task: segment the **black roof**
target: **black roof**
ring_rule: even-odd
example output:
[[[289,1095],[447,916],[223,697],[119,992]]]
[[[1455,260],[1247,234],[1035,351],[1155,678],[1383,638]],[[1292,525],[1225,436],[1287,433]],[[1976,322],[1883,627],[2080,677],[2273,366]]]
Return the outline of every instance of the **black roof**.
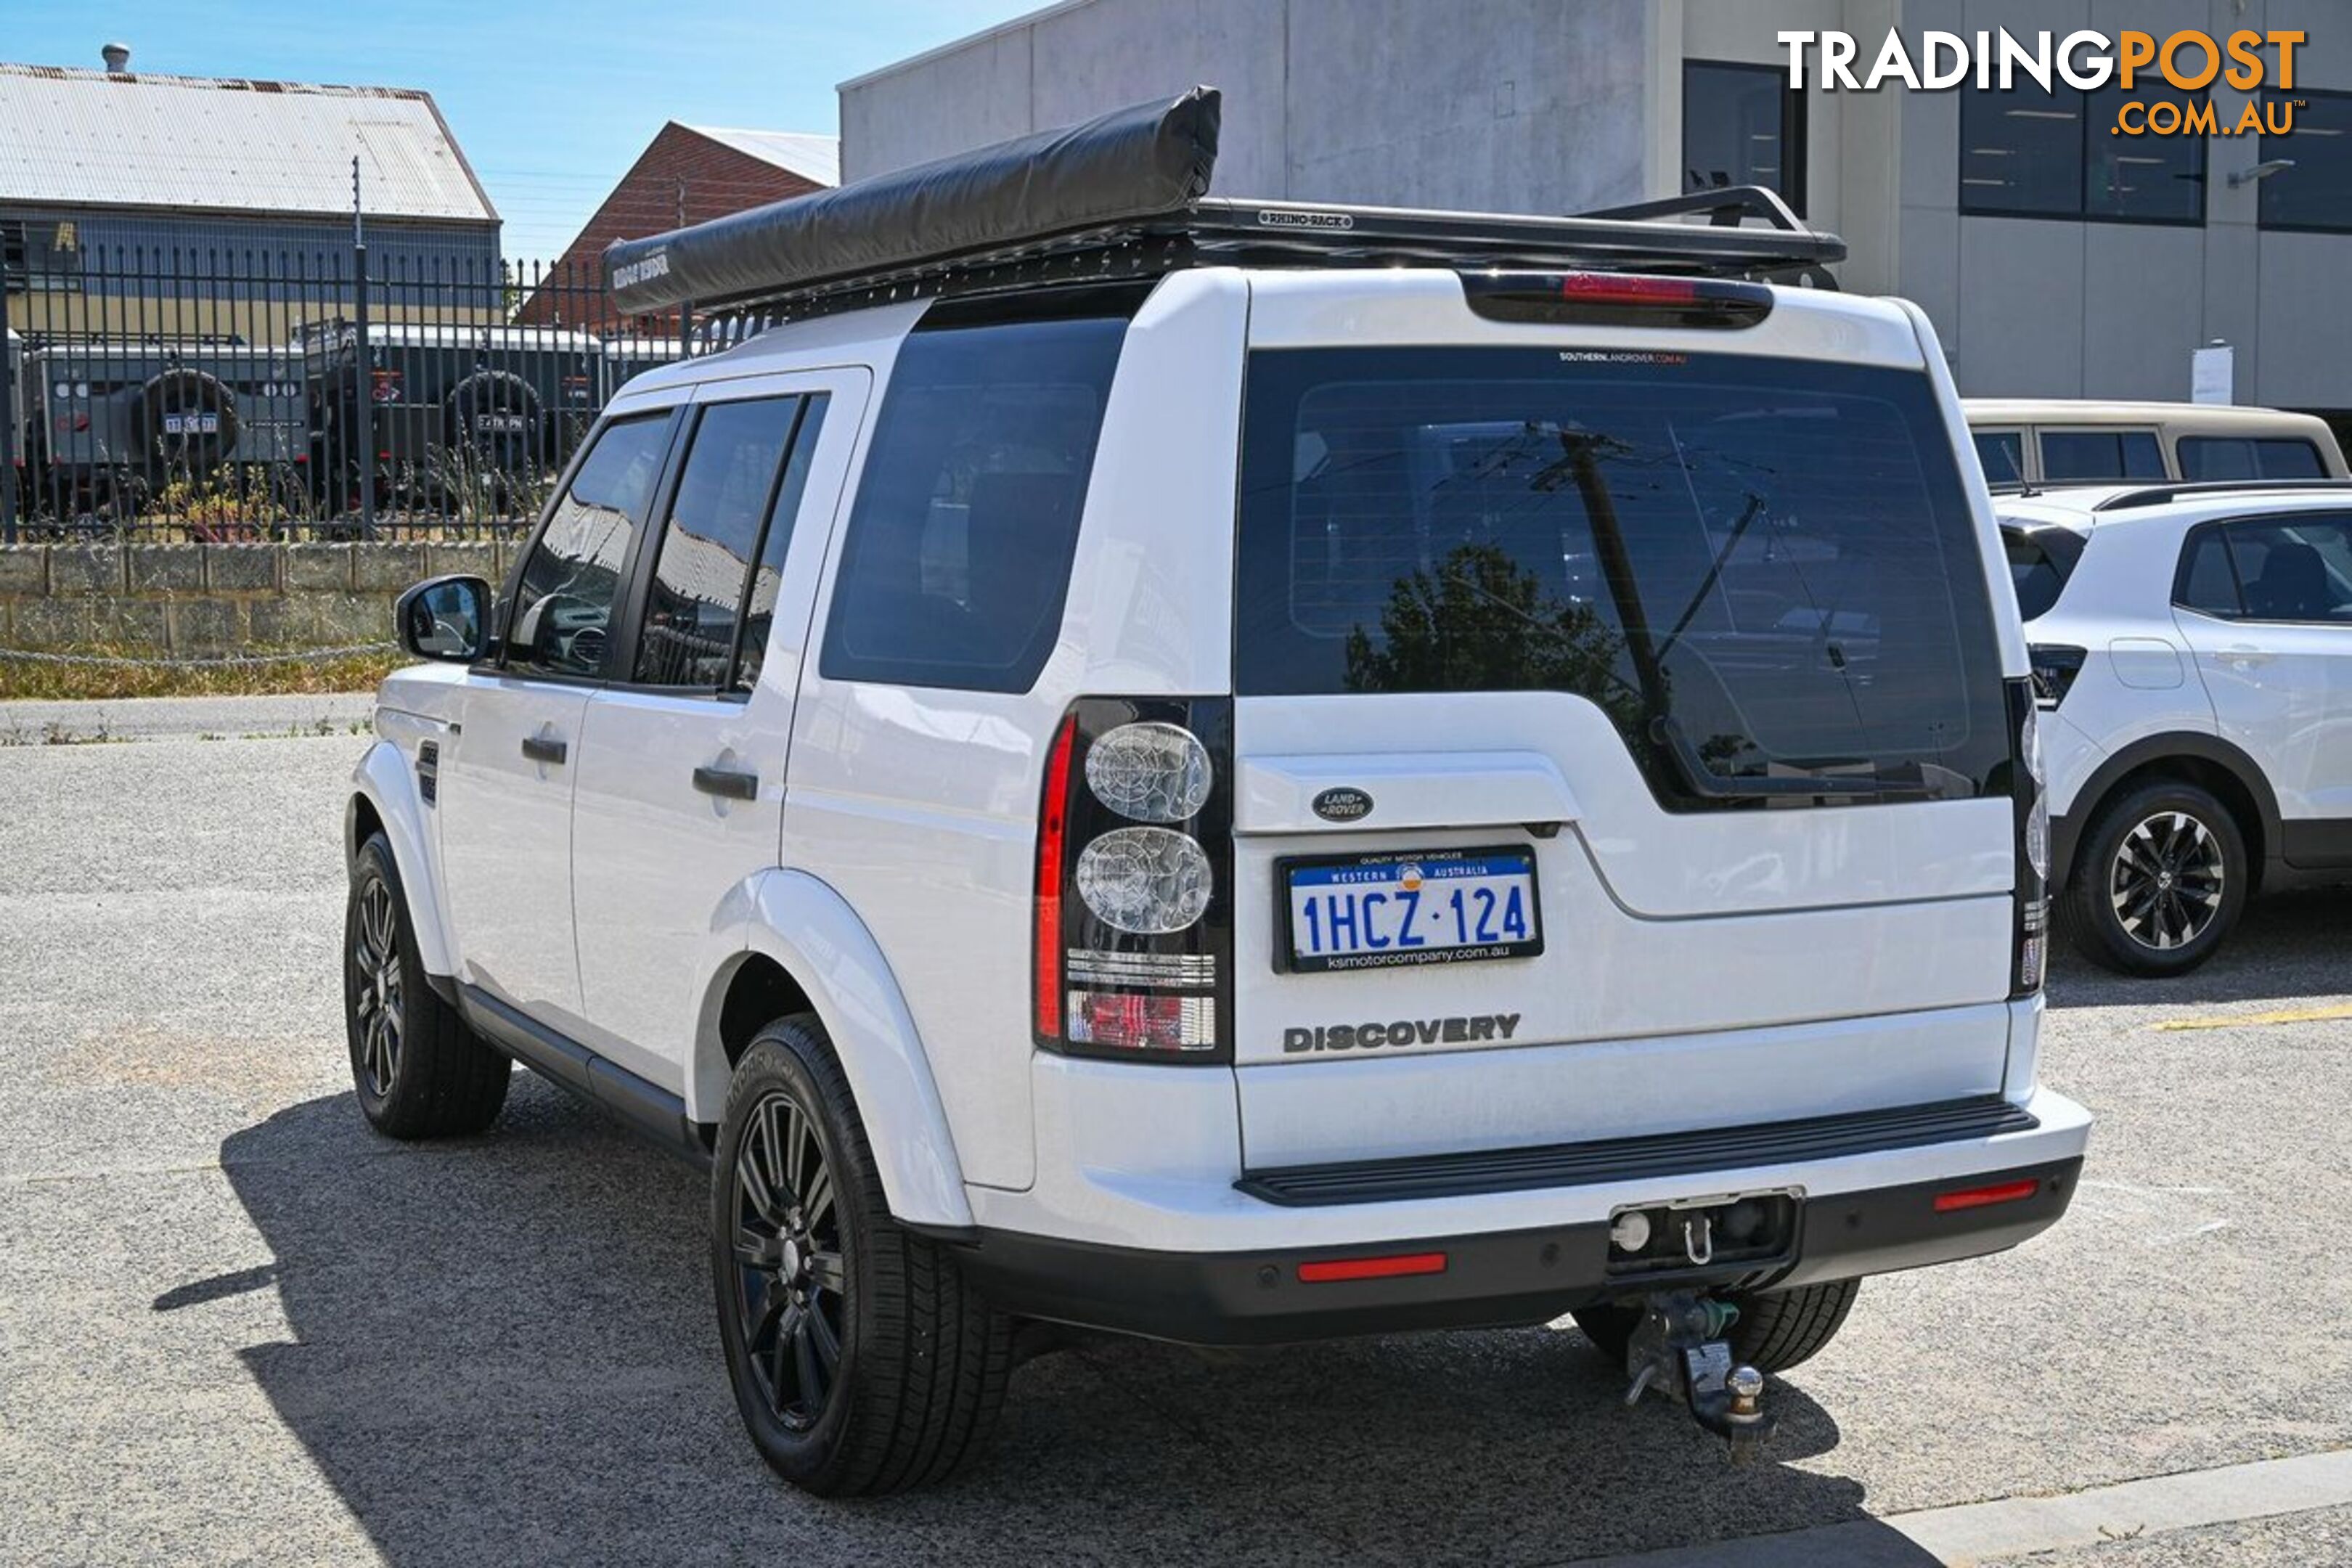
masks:
[[[1774,194],[1754,187],[1721,189],[1569,217],[1208,197],[1221,112],[1217,89],[1201,87],[1173,100],[1133,106],[1071,129],[1049,132],[607,248],[604,266],[617,306],[634,314],[689,304],[702,310],[796,317],[940,293],[1146,276],[1192,266],[1319,267],[1402,265],[1657,272],[1832,284],[1822,267],[1846,256],[1842,239],[1806,227]]]

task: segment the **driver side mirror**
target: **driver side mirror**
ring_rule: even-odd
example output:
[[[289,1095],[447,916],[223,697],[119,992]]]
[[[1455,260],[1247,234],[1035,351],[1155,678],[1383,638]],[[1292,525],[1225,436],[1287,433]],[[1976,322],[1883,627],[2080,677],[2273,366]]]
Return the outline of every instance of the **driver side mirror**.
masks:
[[[487,646],[493,592],[486,579],[469,575],[452,575],[431,579],[413,586],[401,595],[394,607],[395,631],[402,647],[413,656],[428,660],[471,662],[480,658]]]

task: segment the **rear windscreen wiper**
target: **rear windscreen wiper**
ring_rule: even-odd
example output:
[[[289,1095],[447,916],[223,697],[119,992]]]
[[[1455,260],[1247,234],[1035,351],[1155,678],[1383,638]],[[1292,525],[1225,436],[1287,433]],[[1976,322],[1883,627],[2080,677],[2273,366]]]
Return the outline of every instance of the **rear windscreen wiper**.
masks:
[[[1926,778],[1893,778],[1881,775],[1834,775],[1732,777],[1714,773],[1681,725],[1672,716],[1662,714],[1652,719],[1652,731],[1678,767],[1687,787],[1695,794],[1708,799],[1812,798],[1831,795],[1848,796],[1930,798],[1943,793]]]

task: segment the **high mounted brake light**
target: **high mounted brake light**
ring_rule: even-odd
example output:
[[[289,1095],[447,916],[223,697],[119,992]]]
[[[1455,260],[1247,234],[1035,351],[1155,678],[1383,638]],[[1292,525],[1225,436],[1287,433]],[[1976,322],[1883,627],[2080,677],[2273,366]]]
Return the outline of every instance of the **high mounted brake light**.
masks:
[[[1474,313],[1498,321],[1597,325],[1675,326],[1706,329],[1738,329],[1754,326],[1769,316],[1775,300],[1771,289],[1761,284],[1728,279],[1578,271],[1560,273],[1490,271],[1463,273],[1465,298]]]

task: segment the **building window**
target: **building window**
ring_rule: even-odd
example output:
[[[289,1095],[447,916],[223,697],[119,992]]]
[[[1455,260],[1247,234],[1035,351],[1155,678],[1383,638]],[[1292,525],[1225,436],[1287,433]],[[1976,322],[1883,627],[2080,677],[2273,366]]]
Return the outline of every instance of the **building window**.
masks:
[[[2352,232],[2352,92],[2330,92],[2297,88],[2289,95],[2265,94],[2265,113],[2284,113],[2273,105],[2284,96],[2301,103],[2294,111],[2294,129],[2287,136],[2263,135],[2260,144],[2260,161],[2292,160],[2295,165],[2264,179],[2259,186],[2259,224],[2262,228],[2324,232]]]
[[[2087,92],[2067,88],[2047,92],[2027,80],[2009,89],[1963,90],[1958,209],[1969,215],[2200,226],[2203,222],[2207,139],[2196,134],[2123,136],[2113,132],[2126,100],[2170,100],[2189,109],[2204,101],[2202,95],[2179,92],[2160,85],[2126,93],[2113,86]]]
[[[1771,188],[1801,215],[1805,209],[1806,113],[1803,94],[1790,89],[1780,67],[1690,60],[1684,68],[1683,142],[1685,190],[1754,184]]]

